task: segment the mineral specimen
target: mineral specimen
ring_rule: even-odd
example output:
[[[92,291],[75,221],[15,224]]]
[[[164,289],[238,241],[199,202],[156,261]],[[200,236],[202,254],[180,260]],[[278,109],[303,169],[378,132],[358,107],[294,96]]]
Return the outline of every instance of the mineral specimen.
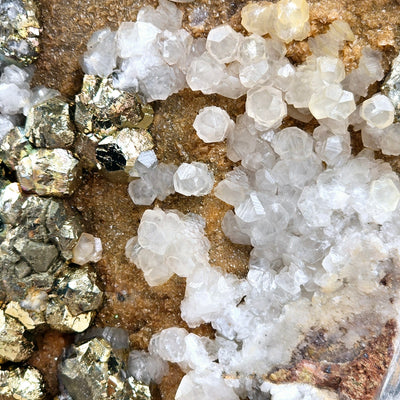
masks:
[[[0,60],[4,62],[11,63],[17,62],[23,65],[27,65],[31,63],[38,57],[39,51],[39,40],[40,26],[37,18],[38,10],[34,0],[5,0],[0,5],[0,24],[1,28],[0,43]]]
[[[308,4],[303,1],[282,0],[277,3],[251,3],[242,9],[243,26],[254,35],[246,39],[225,26],[214,28],[198,53],[190,56],[187,47],[181,45],[179,58],[191,60],[182,71],[190,88],[208,94],[226,90],[227,80],[239,79],[238,92],[246,93],[246,111],[225,134],[222,123],[204,137],[223,139],[227,134],[227,155],[232,161],[241,163],[215,189],[216,196],[234,207],[222,221],[223,231],[233,242],[252,246],[247,278],[240,278],[211,266],[207,254],[210,245],[204,234],[203,220],[193,214],[183,215],[175,211],[145,210],[136,236],[126,244],[126,256],[142,270],[149,285],[162,285],[174,273],[186,278],[185,296],[181,304],[181,316],[191,329],[210,322],[215,331],[215,339],[202,338],[181,328],[169,328],[156,334],[150,341],[149,351],[166,361],[178,363],[185,374],[174,398],[188,400],[219,397],[223,399],[256,398],[253,386],[275,399],[338,398],[335,394],[303,385],[275,385],[263,382],[266,373],[278,365],[287,364],[308,333],[322,330],[333,340],[349,351],[372,335],[377,334],[385,322],[397,315],[399,298],[397,289],[384,283],[386,277],[397,277],[399,223],[400,181],[389,165],[374,158],[373,152],[364,149],[356,156],[351,155],[349,126],[362,130],[363,140],[369,140],[371,148],[379,148],[384,142],[386,151],[398,151],[397,126],[392,124],[394,110],[383,95],[376,95],[357,108],[360,96],[366,96],[370,85],[384,76],[379,52],[365,48],[358,67],[347,75],[339,54],[346,42],[355,39],[346,21],[334,21],[326,33],[307,40],[312,53],[303,64],[295,66],[286,58],[283,43],[306,38],[309,33]],[[119,55],[129,60],[118,75],[128,79],[153,100],[145,90],[142,81],[151,75],[151,66],[142,77],[138,71],[139,51],[135,46],[147,32],[147,41],[137,46],[148,46],[156,55],[160,48],[155,39],[165,28],[159,17],[166,7],[162,2],[160,8],[142,14],[154,16],[120,28]],[[311,134],[295,126],[279,128],[288,112],[291,117],[307,123],[313,115],[319,124]],[[173,93],[181,79],[171,74],[162,82]],[[155,198],[153,188],[149,185],[141,190],[152,202]],[[183,164],[174,175],[175,190],[179,192],[184,175],[176,181]],[[188,179],[188,194],[193,193],[193,179]],[[266,32],[272,39],[260,38]]]
[[[193,124],[195,130],[200,139],[207,143],[218,142],[223,141],[234,127],[234,122],[230,118],[227,112],[219,107],[212,106],[210,107],[206,107],[200,110]]]
[[[43,400],[46,396],[44,386],[43,379],[39,371],[32,367],[20,367],[16,368],[12,368],[3,370],[0,370],[0,396],[8,399],[9,398],[23,400]]]
[[[70,151],[58,148],[56,149],[41,149],[35,150],[21,160],[16,168],[19,183],[23,189],[28,192],[34,192],[42,196],[55,196],[59,197],[71,195],[77,187],[80,177],[79,161],[74,157]]]
[[[124,363],[113,351],[111,346],[106,340],[96,338],[82,344],[72,346],[66,353],[65,357],[59,367],[59,374],[60,380],[67,393],[75,400],[85,400],[89,398],[95,400],[100,400],[105,398],[116,400],[148,400],[152,398],[150,391],[149,386],[131,378],[126,378],[126,372],[124,375]]]
[[[34,147],[43,147],[52,149],[61,148],[70,148],[74,141],[75,136],[70,118],[69,104],[63,99],[59,97],[53,97],[43,102],[33,106],[29,111],[25,127],[26,135]]]
[[[214,177],[212,172],[208,170],[207,164],[196,162],[190,163],[192,164],[184,163],[180,165],[174,174],[173,180],[175,191],[186,196],[203,196],[210,193],[214,184]]]
[[[87,233],[82,233],[72,252],[73,257],[71,261],[76,264],[83,265],[90,262],[97,262],[101,259],[102,255],[102,246],[101,239]]]

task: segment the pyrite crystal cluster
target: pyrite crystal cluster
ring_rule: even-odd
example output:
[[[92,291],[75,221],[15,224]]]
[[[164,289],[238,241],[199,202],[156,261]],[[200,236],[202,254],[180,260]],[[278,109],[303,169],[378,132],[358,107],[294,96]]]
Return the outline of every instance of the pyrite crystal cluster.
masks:
[[[153,141],[151,136],[146,130],[153,121],[153,108],[149,105],[143,104],[138,95],[119,90],[114,87],[112,78],[102,78],[91,75],[84,75],[81,93],[76,96],[75,123],[79,133],[77,148],[87,166],[92,167],[97,165],[112,176],[122,176],[128,174],[134,167],[135,162],[140,153],[153,148]]]

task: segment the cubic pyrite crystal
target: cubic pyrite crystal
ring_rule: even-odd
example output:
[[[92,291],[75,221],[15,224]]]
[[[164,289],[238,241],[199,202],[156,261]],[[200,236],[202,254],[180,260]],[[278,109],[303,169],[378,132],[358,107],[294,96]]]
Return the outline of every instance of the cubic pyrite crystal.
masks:
[[[80,178],[80,172],[79,161],[74,157],[70,151],[63,149],[45,149],[41,148],[34,151],[20,161],[16,168],[17,172],[17,176],[22,188],[28,192],[34,192],[42,196],[55,196],[59,197],[71,195],[77,186]]]
[[[33,150],[31,145],[26,137],[24,128],[19,127],[15,127],[5,136],[3,140],[0,144],[0,160],[6,165],[13,170],[15,169],[21,159],[29,155]]]
[[[114,88],[112,78],[102,78],[90,75],[85,75],[81,92],[76,98],[75,123],[79,131],[76,149],[80,153],[84,163],[89,168],[97,167],[112,173],[108,176],[117,176],[121,170],[126,176],[132,168],[138,155],[143,151],[149,150],[154,146],[152,138],[146,130],[153,121],[153,110],[151,106],[142,103],[138,95]]]
[[[63,99],[57,96],[49,99],[32,107],[29,111],[25,125],[26,135],[35,147],[41,147],[53,149],[60,148],[68,148],[72,146],[75,136],[72,123],[70,120],[69,109],[69,104]]]
[[[39,52],[39,40],[40,26],[37,18],[38,10],[35,0],[5,0],[0,3],[0,60],[9,63],[18,63],[22,65],[28,65],[34,61],[38,56]]]
[[[113,86],[112,78],[102,78],[91,75],[85,75],[83,81],[81,93],[76,96],[75,122],[79,131],[87,134],[93,133],[100,138],[116,133],[116,131],[125,127],[147,129],[153,121],[153,110],[151,106],[143,104],[137,95],[117,89]]]
[[[62,362],[59,368],[59,378],[66,392],[75,400],[85,400],[90,399],[97,400],[101,400],[105,398],[112,400],[150,400],[152,397],[150,391],[149,386],[133,379],[132,377],[126,378],[125,365],[123,361],[114,353],[112,347],[105,339],[99,338],[95,338],[79,345],[75,345],[68,349]]]
[[[17,368],[13,368],[2,370],[0,370],[0,394],[1,398],[9,399],[28,400],[41,400],[45,398],[43,379],[39,371],[32,367],[19,367]]]

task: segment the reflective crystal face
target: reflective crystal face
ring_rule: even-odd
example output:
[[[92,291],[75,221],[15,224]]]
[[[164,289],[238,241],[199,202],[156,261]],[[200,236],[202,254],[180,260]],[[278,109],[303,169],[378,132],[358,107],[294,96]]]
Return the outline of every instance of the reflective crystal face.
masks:
[[[241,35],[235,31],[228,25],[223,25],[212,29],[209,33],[207,37],[206,47],[209,53],[218,61],[222,63],[227,63],[235,60],[240,41],[241,41]]]
[[[369,99],[365,100],[362,104],[360,111],[360,116],[369,124],[376,128],[383,129],[387,127],[393,123],[394,117],[394,107],[391,101],[387,96],[380,94],[376,94]]]
[[[194,162],[190,164],[184,163],[179,166],[174,175],[173,179],[175,191],[186,196],[203,196],[211,192],[214,182],[213,172],[209,171],[206,164],[198,162]]]
[[[227,112],[219,107],[212,106],[210,107],[206,107],[200,110],[194,121],[193,126],[199,138],[206,142],[206,143],[219,142],[225,139],[232,129],[233,129],[234,125]]]
[[[257,123],[266,129],[273,127],[275,124],[279,124],[286,115],[287,111],[286,103],[282,100],[282,92],[274,87],[268,86],[263,87],[250,90],[247,95],[246,106],[246,111],[248,115],[254,119],[256,123]]]

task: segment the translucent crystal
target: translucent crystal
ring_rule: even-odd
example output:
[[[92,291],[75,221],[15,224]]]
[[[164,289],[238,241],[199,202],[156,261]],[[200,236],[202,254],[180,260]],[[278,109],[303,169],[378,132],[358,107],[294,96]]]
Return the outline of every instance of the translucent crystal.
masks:
[[[221,25],[217,27],[212,29],[211,29],[207,37],[206,47],[208,51],[218,62],[223,63],[228,63],[235,60],[238,47],[241,39],[241,35],[235,31],[228,25]]]
[[[238,49],[237,60],[242,64],[248,64],[256,62],[260,60],[266,56],[267,47],[265,39],[260,36],[256,34],[251,35],[243,38],[240,43]]]
[[[230,118],[226,111],[218,107],[214,106],[209,106],[211,107],[206,107],[200,110],[193,124],[195,130],[200,139],[207,143],[218,142],[224,140],[234,127],[234,122]]]
[[[366,96],[370,85],[375,82],[383,79],[384,73],[381,63],[382,59],[382,53],[367,47],[362,50],[362,55],[359,61],[358,67],[349,73],[343,82],[343,87],[358,96]]]
[[[181,362],[184,360],[186,348],[185,342],[185,338],[189,333],[183,328],[174,328],[165,329],[151,338],[149,345],[149,352],[152,354],[157,354],[164,360],[172,362]]]
[[[394,211],[397,207],[398,203],[400,199],[400,192],[398,188],[391,179],[384,178],[375,180],[371,183],[370,193],[371,199],[377,206],[381,208],[386,212],[390,212]]]
[[[274,34],[287,43],[293,40],[303,40],[308,36],[310,31],[309,18],[309,7],[306,0],[281,0],[276,3],[273,18],[273,31],[268,33]]]
[[[380,146],[383,154],[392,155],[400,155],[400,123],[397,123],[390,126],[385,129],[380,141]]]
[[[72,252],[73,255],[72,262],[81,265],[91,262],[98,262],[102,257],[102,246],[101,239],[94,236],[88,233],[82,233],[79,239]]]
[[[129,374],[139,381],[143,382],[148,385],[153,382],[160,384],[162,379],[168,372],[168,363],[162,360],[159,356],[155,355],[150,355],[148,352],[135,350],[129,353],[128,362],[128,370]]]
[[[208,170],[208,168],[206,164],[198,162],[194,162],[190,164],[186,163],[181,164],[176,171],[173,177],[175,191],[186,196],[203,196],[210,193],[214,184],[214,177],[212,172]]]
[[[198,57],[193,59],[187,72],[186,79],[189,86],[192,90],[201,90],[205,94],[209,94],[215,92],[217,86],[225,77],[225,73],[224,66],[219,63],[211,56],[207,52]]]
[[[369,99],[368,99],[363,102],[360,111],[360,116],[371,125],[377,128],[382,129],[387,127],[393,123],[394,117],[394,107],[392,103],[388,97],[384,95],[380,94],[376,94]]]
[[[90,39],[87,45],[87,51],[84,53],[82,63],[82,68],[86,74],[93,75],[97,75],[102,77],[106,77],[111,74],[116,66],[116,61],[117,55],[115,43],[115,36],[117,35],[108,28],[95,32]]]
[[[257,34],[262,36],[271,31],[271,19],[272,3],[265,3],[259,4],[255,3],[251,3],[243,7],[241,13],[241,24],[248,32]]]
[[[356,108],[353,93],[343,90],[339,85],[333,84],[323,89],[319,92],[312,94],[309,104],[309,108],[314,117],[318,119],[329,118],[337,120],[343,120],[349,117],[350,115]]]
[[[283,100],[281,91],[271,86],[264,86],[264,87],[252,89],[248,92],[246,103],[246,113],[255,120],[258,124],[267,129],[281,123],[282,119],[286,116],[287,111],[286,104]]]
[[[313,147],[313,141],[311,137],[304,131],[296,127],[289,127],[291,128],[286,128],[277,133],[274,137],[272,143],[274,150],[282,159],[286,158],[303,159],[307,158],[311,155]]]

